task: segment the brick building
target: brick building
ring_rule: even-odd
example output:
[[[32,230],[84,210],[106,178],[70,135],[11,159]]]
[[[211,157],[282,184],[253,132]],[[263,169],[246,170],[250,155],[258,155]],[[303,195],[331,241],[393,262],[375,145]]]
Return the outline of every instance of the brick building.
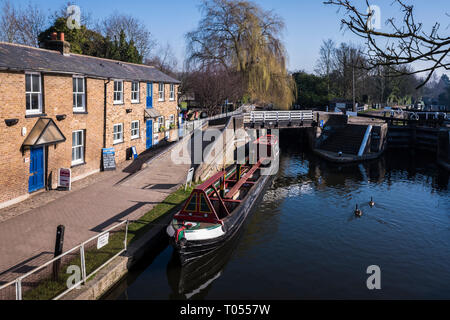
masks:
[[[58,168],[71,168],[73,182],[102,170],[102,148],[114,148],[116,164],[125,161],[130,154],[131,147],[135,147],[138,153],[145,151],[164,139],[175,140],[177,136],[178,109],[177,100],[179,81],[150,66],[140,65],[74,54],[70,54],[70,43],[54,39],[48,44],[53,50],[41,49],[0,42],[0,208],[22,200],[36,191],[57,188]]]

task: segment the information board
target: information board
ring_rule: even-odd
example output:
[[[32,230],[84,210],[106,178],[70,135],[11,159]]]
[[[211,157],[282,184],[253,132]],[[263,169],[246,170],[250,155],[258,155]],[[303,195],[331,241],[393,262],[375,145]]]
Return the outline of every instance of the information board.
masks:
[[[191,186],[194,174],[195,169],[193,168],[191,168],[188,173],[185,186],[185,192],[189,183],[189,186]]]
[[[105,246],[109,243],[109,232],[104,234],[99,237],[98,236],[97,245],[97,249],[100,249]]]
[[[135,146],[131,147],[131,148],[134,160],[135,159],[139,158],[138,157],[138,155],[137,150]]]
[[[105,149],[102,149],[103,171],[111,171],[116,170],[115,153],[115,149],[113,148],[103,148]]]

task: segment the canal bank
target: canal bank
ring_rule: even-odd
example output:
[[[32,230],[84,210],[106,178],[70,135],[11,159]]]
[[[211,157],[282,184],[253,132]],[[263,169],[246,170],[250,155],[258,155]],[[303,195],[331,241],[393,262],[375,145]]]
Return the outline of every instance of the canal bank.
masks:
[[[314,155],[307,149],[294,144],[282,134],[282,147],[280,171],[238,239],[229,245],[218,255],[191,270],[179,267],[175,261],[172,248],[164,245],[129,272],[125,278],[103,298],[108,299],[349,299],[450,299],[448,266],[450,259],[448,252],[449,240],[449,174],[437,166],[435,157],[389,150],[378,159],[358,164],[332,164]],[[367,268],[371,265],[379,265],[382,272],[382,291],[371,291],[366,288]],[[356,202],[363,209],[363,217],[355,218],[353,212]],[[373,196],[376,207],[370,208],[368,203]]]
[[[129,231],[134,237],[128,245],[125,253],[117,257],[95,275],[93,279],[78,289],[72,291],[62,298],[65,300],[97,300],[120,281],[130,270],[146,256],[151,255],[161,244],[166,242],[167,239],[165,231],[167,226],[173,218],[173,216],[181,207],[181,206],[190,194],[190,188],[185,192],[181,189],[174,194],[170,196],[154,209],[145,216],[131,223]],[[154,220],[151,219],[152,214],[158,217]]]

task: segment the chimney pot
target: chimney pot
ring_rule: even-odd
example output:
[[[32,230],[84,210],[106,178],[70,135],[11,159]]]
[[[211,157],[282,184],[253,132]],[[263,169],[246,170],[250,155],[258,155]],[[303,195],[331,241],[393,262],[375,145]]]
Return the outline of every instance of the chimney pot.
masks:
[[[59,40],[58,38],[58,34],[57,32],[53,32],[52,34],[51,32],[51,40],[47,40],[40,44],[41,47],[46,49],[58,51],[62,54],[67,55],[71,54],[70,53],[70,43],[65,41],[64,33],[63,32],[59,33]]]

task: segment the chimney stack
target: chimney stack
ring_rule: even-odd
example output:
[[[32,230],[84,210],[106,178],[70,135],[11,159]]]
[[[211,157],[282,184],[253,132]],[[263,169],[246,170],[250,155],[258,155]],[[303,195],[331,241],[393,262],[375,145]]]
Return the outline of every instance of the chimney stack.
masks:
[[[59,35],[59,40],[58,37],[58,33],[56,32],[52,32],[51,35],[51,39],[49,40],[44,41],[44,43],[40,46],[46,49],[53,50],[61,52],[61,54],[66,55],[70,55],[70,43],[65,41],[65,36],[63,32],[62,31]]]

